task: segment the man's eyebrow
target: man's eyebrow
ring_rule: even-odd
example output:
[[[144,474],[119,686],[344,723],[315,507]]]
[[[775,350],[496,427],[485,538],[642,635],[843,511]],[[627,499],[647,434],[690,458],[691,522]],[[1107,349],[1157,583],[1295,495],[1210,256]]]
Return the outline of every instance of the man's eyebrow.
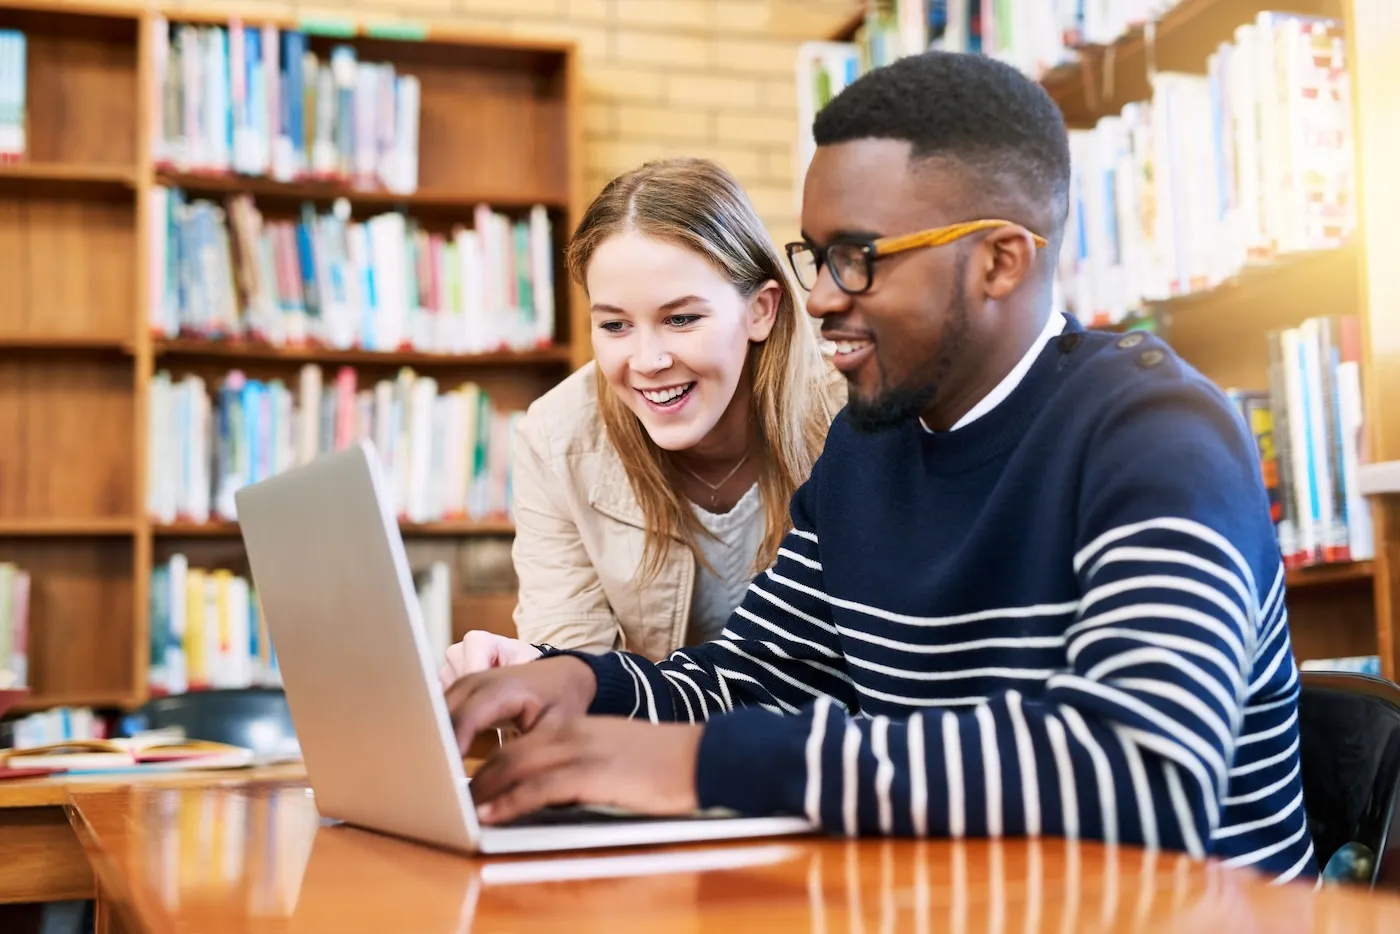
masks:
[[[835,231],[827,242],[848,241],[862,241],[878,239],[885,235],[875,231],[859,229],[843,229]],[[813,244],[818,242],[804,231],[800,231],[799,235],[803,241]]]

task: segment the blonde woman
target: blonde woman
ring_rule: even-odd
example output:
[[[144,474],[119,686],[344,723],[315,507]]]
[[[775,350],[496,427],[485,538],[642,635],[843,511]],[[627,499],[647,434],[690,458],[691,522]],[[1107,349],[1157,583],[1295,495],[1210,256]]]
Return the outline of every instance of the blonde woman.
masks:
[[[597,652],[625,648],[654,659],[719,636],[754,575],[772,563],[789,524],[788,500],[812,469],[832,419],[844,402],[844,381],[825,361],[778,253],[741,187],[723,168],[703,159],[675,159],[647,164],[610,182],[586,211],[567,252],[568,271],[589,295],[593,360],[535,402],[519,424],[514,471],[516,535],[512,552],[520,588],[514,617],[519,640],[473,631],[451,648],[441,675],[444,687],[463,674],[538,658],[540,644]]]

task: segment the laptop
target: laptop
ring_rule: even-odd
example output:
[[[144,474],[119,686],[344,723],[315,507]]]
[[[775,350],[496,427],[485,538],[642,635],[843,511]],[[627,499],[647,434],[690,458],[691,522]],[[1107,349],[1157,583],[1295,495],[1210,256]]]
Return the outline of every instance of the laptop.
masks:
[[[663,818],[589,807],[551,807],[507,825],[483,826],[478,822],[469,783],[437,674],[442,660],[432,657],[407,558],[378,453],[371,441],[366,440],[236,491],[235,502],[254,586],[276,655],[291,716],[318,811],[325,818],[465,853],[499,854],[719,840],[797,834],[815,829],[802,817],[744,817],[714,812]]]

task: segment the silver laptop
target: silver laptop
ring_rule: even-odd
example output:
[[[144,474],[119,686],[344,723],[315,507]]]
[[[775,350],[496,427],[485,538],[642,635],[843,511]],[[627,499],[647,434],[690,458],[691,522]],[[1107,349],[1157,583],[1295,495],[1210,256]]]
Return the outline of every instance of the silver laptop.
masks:
[[[365,441],[237,491],[235,501],[255,587],[277,657],[291,715],[318,810],[326,818],[463,852],[514,853],[786,835],[813,830],[808,820],[796,817],[747,818],[709,813],[662,819],[583,807],[549,808],[507,826],[480,826],[437,673],[443,660],[432,658],[403,543],[374,445]]]

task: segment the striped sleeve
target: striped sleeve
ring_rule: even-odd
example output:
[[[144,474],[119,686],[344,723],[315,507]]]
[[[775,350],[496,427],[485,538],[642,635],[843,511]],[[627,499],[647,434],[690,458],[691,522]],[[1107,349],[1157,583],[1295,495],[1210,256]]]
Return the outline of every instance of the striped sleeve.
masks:
[[[631,716],[655,721],[701,722],[746,706],[781,714],[795,714],[819,699],[832,699],[841,709],[854,709],[853,690],[824,594],[819,542],[804,507],[809,487],[798,489],[790,508],[794,526],[781,546],[775,564],[753,580],[719,639],[677,651],[659,665],[633,653],[615,652],[602,655],[577,655],[592,666],[599,686],[589,713]]]
[[[1122,406],[1089,448],[1079,497],[1075,548],[1062,556],[1078,585],[1078,604],[1066,630],[1066,666],[1033,695],[1007,689],[970,708],[913,711],[908,717],[852,716],[826,697],[794,717],[759,709],[737,711],[710,724],[702,738],[697,782],[701,806],[728,806],[744,812],[800,812],[825,829],[852,834],[961,836],[1052,835],[1148,844],[1202,855],[1211,847],[1239,732],[1260,607],[1256,582],[1277,554],[1257,469],[1229,412],[1211,409],[1198,395],[1165,393],[1145,404]],[[1171,438],[1171,456],[1163,457],[1163,438]]]

